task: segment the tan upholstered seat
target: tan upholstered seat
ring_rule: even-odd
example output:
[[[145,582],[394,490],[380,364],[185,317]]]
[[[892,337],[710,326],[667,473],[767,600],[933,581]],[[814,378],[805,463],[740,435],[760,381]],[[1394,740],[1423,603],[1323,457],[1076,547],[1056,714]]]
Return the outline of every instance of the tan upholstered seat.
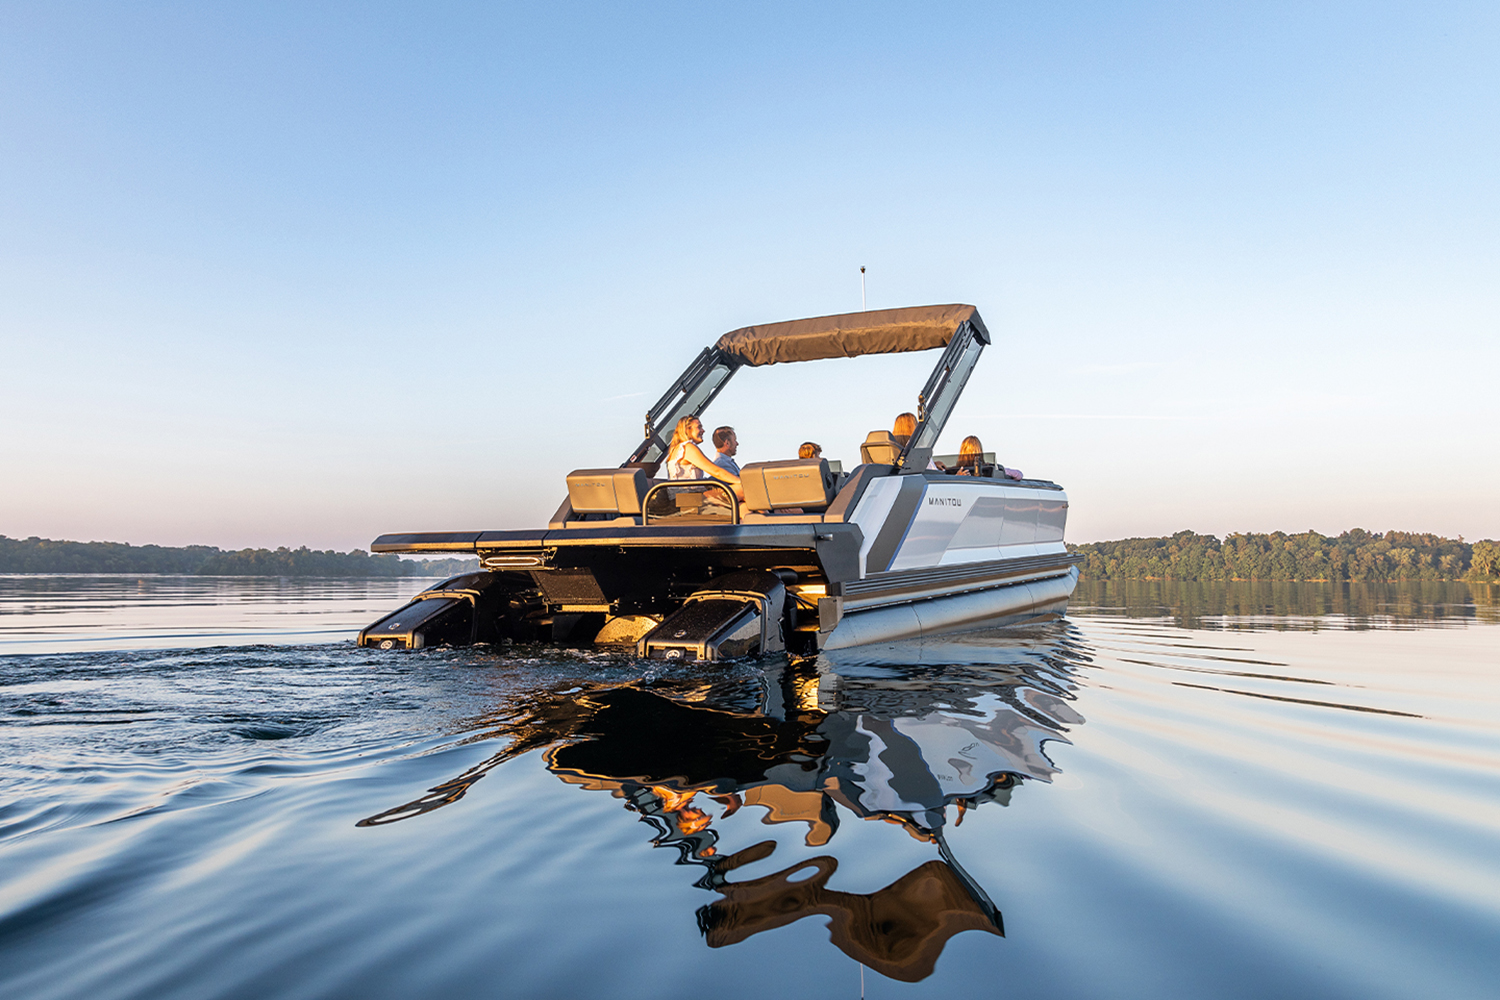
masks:
[[[862,462],[871,464],[894,465],[904,445],[903,441],[895,437],[890,431],[877,430],[869,433],[861,448]]]
[[[819,459],[800,459],[748,464],[740,471],[747,509],[757,512],[793,510],[809,513],[824,510],[833,499],[835,482],[826,460]]]
[[[640,467],[617,469],[576,470],[567,476],[570,503],[574,512],[580,514],[593,513],[632,516],[641,514],[641,502],[650,485],[646,470]]]

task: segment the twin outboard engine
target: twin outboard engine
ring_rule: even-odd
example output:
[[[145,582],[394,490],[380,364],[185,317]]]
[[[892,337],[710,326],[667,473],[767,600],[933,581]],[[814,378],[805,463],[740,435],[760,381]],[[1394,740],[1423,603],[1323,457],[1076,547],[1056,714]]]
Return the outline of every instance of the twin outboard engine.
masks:
[[[416,649],[444,644],[456,646],[493,640],[494,614],[481,614],[481,605],[486,605],[487,592],[499,582],[498,574],[480,572],[454,577],[416,596],[406,606],[380,619],[360,632],[358,645],[386,649]]]
[[[647,618],[636,618],[649,630],[635,643],[639,656],[654,659],[691,660],[720,660],[785,651],[784,619],[787,609],[787,581],[776,572],[742,569],[713,578],[709,585],[689,595],[681,607],[653,627]],[[533,625],[517,616],[513,601],[518,581],[498,572],[477,572],[454,577],[414,597],[406,606],[381,618],[359,633],[359,646],[412,650],[442,645],[460,646],[528,636],[544,625],[555,640],[593,620],[589,636],[606,624],[605,615],[547,615],[545,602],[531,605],[542,615]],[[568,630],[558,631],[566,621]]]
[[[683,606],[640,639],[637,648],[638,654],[649,659],[718,660],[784,651],[783,616],[786,604],[786,588],[782,578],[773,572],[748,570],[734,572],[715,578],[710,587],[697,591],[688,597]]]

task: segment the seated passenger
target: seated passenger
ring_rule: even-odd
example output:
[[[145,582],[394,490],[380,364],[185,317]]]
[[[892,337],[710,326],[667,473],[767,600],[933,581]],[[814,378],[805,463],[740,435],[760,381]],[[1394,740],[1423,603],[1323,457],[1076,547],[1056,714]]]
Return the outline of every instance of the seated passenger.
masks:
[[[736,475],[740,475],[740,469],[735,459],[738,444],[736,432],[732,426],[721,426],[713,431],[712,440],[717,450],[711,461],[726,471]]]
[[[955,471],[959,475],[980,475],[983,462],[983,446],[977,436],[969,435],[962,442],[960,448]]]
[[[908,412],[903,412],[896,417],[893,425],[892,436],[903,449],[915,433],[918,421],[914,413]],[[930,459],[926,469],[936,471],[946,471],[943,466]]]
[[[956,470],[956,474],[976,476],[984,474],[983,447],[977,436],[969,435],[961,443]],[[1007,478],[1018,480],[1023,478],[1021,470],[1007,468],[1002,465],[996,464],[996,471]]]
[[[892,434],[903,448],[915,432],[917,424],[917,418],[913,413],[903,412],[896,417],[893,425]]]
[[[821,457],[821,446],[813,442],[804,442],[799,448],[799,459],[816,459]]]
[[[739,476],[729,472],[717,465],[705,456],[700,447],[704,437],[701,421],[696,417],[688,416],[680,419],[675,428],[665,456],[664,465],[669,480],[694,480],[712,478],[729,484],[738,499],[743,501],[744,497]]]

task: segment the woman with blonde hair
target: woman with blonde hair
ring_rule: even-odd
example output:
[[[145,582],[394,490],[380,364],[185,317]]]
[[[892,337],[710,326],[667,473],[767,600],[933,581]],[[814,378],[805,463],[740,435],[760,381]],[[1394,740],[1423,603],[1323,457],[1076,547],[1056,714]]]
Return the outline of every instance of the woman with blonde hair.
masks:
[[[893,424],[892,434],[903,447],[915,432],[917,425],[917,419],[914,413],[908,412],[903,412],[896,417]]]
[[[663,462],[668,480],[694,480],[712,478],[730,485],[737,498],[743,501],[744,497],[739,476],[729,472],[707,458],[700,448],[704,435],[702,423],[697,417],[687,416],[680,419],[676,425]]]
[[[903,412],[895,418],[891,434],[893,438],[901,448],[905,448],[916,431],[918,421],[916,415],[910,412]],[[941,471],[946,471],[944,466],[929,458],[927,469]]]
[[[979,475],[983,457],[983,446],[978,437],[974,435],[969,435],[963,439],[959,451],[957,462],[957,475]]]
[[[984,448],[977,436],[970,435],[961,442],[956,471],[960,475],[978,476],[984,474],[985,463],[983,457]],[[994,475],[1016,480],[1024,478],[1021,470],[1008,468],[997,463],[994,468]]]

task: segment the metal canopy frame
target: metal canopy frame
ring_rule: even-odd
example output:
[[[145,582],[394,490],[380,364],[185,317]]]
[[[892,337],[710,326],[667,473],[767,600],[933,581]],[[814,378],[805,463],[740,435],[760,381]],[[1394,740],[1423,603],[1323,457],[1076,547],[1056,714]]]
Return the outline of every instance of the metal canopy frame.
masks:
[[[937,441],[990,336],[976,313],[972,319],[964,321],[955,331],[917,399],[917,428],[897,458],[897,467],[904,470],[926,469]],[[713,346],[705,348],[645,415],[644,439],[621,467],[662,461],[675,424],[684,416],[700,417],[745,361]]]
[[[621,467],[642,463],[658,463],[664,457],[668,442],[677,422],[684,416],[699,416],[712,402],[744,362],[714,347],[706,347],[645,416],[644,440]]]
[[[923,470],[930,462],[934,448],[984,348],[990,341],[987,329],[966,320],[953,335],[918,398],[917,427],[898,458],[897,468]]]

